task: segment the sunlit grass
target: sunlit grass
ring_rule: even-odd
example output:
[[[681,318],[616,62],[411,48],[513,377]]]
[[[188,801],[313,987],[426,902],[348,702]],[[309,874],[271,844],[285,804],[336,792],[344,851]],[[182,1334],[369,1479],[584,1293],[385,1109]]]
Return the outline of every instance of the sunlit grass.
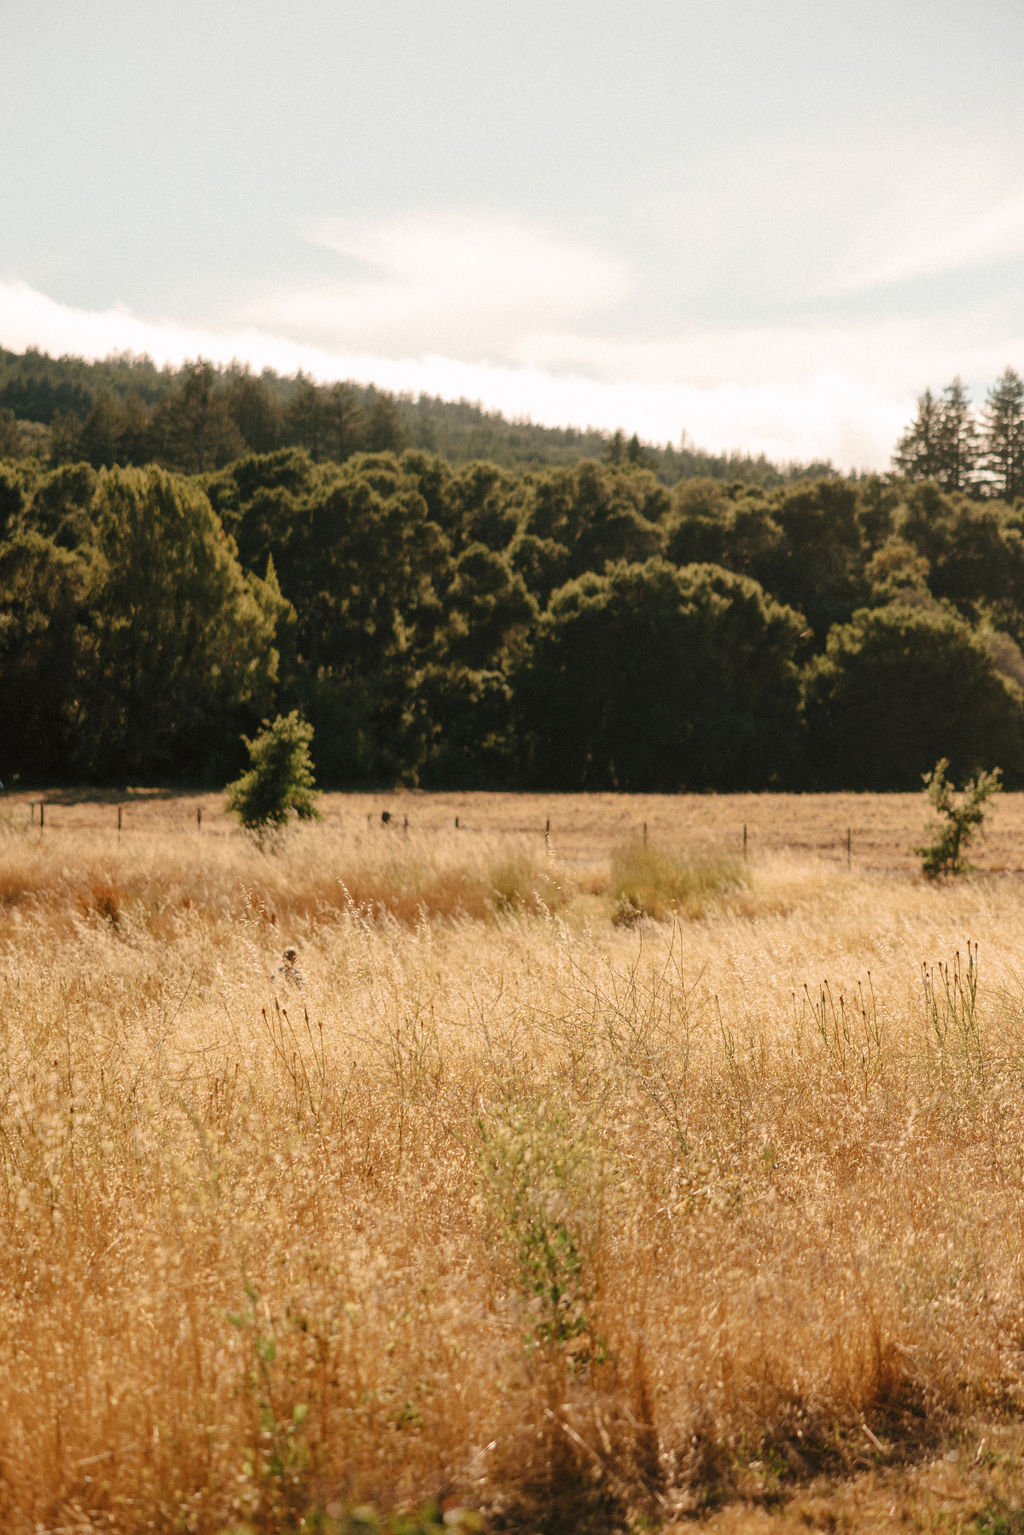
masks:
[[[267,858],[234,838],[182,848],[182,837],[7,839],[0,850],[0,1530],[355,1531],[353,1509],[476,1509],[494,1527],[567,1529],[670,1525],[700,1512],[733,1529],[785,1505],[803,1526],[923,1518],[943,1487],[960,1521],[1021,1499],[1024,1395],[1024,1116],[1024,966],[1018,957],[1024,894],[1010,878],[934,890],[913,877],[857,875],[802,861],[759,863],[688,911],[616,927],[612,862],[591,869],[584,895],[537,840],[340,834],[318,827]],[[285,942],[299,946],[302,989],[276,975]]]
[[[613,849],[611,858],[610,885],[613,919],[618,925],[630,925],[645,917],[660,921],[675,915],[690,918],[700,917],[724,896],[745,886],[749,880],[740,861],[728,855],[705,850],[689,856],[651,845],[638,839]]]

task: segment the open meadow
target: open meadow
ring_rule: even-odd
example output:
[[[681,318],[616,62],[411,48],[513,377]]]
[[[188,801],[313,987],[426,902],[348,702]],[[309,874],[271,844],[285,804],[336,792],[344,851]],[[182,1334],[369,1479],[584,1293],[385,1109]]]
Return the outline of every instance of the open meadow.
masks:
[[[910,850],[927,821],[922,796],[451,796],[399,793],[324,797],[325,818],[264,853],[229,825],[217,796],[20,794],[0,800],[0,1522],[3,1535],[266,1532],[664,1530],[1021,1530],[1024,1456],[1024,795],[999,796],[971,879],[929,885]]]

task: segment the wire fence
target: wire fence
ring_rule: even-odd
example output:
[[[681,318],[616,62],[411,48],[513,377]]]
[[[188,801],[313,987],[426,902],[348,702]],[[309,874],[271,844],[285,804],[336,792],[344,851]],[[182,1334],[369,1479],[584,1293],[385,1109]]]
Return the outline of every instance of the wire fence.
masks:
[[[696,850],[716,849],[751,862],[764,855],[783,852],[826,860],[845,869],[910,867],[915,864],[914,839],[921,840],[925,818],[919,796],[674,796],[636,797],[652,807],[649,815],[631,813],[630,796],[603,796],[596,805],[589,796],[564,796],[558,808],[540,810],[541,796],[487,795],[461,800],[421,793],[405,803],[365,794],[325,796],[320,825],[331,829],[409,839],[443,834],[527,837],[542,840],[546,848],[574,862],[602,854],[623,841]],[[224,810],[220,796],[146,796],[95,799],[60,794],[0,800],[0,817],[12,829],[30,830],[45,840],[77,830],[113,837],[118,845],[140,834],[181,835],[204,839],[239,835],[237,824]],[[980,845],[976,862],[982,867],[1022,872],[1017,866],[1024,849],[1024,796],[1003,796],[1022,800],[1019,815],[1005,821],[998,836]],[[828,824],[824,811],[858,799],[884,807],[885,815]],[[730,807],[742,813],[747,800],[755,810],[752,821],[727,814]]]

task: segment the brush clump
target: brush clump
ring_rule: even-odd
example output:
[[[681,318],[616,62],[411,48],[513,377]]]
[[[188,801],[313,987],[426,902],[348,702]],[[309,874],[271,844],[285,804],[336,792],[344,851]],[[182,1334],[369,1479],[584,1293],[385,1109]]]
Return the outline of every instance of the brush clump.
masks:
[[[661,922],[674,915],[690,919],[702,917],[710,907],[746,887],[750,881],[740,860],[710,849],[686,856],[636,839],[615,848],[612,853],[609,889],[613,923],[627,927],[645,918]]]

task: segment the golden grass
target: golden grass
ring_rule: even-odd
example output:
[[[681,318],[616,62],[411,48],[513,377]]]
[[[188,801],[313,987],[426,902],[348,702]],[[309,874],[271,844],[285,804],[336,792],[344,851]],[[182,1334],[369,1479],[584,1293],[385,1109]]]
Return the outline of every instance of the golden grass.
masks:
[[[400,840],[406,820],[410,836],[435,838],[454,831],[458,819],[460,843],[472,845],[478,839],[511,836],[531,847],[544,847],[545,826],[549,827],[551,849],[573,869],[606,863],[610,847],[641,837],[646,825],[652,845],[742,854],[745,827],[751,859],[778,852],[807,856],[846,868],[848,856],[854,870],[919,870],[921,860],[911,852],[934,818],[921,793],[634,795],[619,794],[447,793],[398,790],[373,793],[323,795],[324,827],[364,838],[377,857],[383,839]],[[40,800],[46,800],[46,838],[92,830],[108,845],[116,842],[117,808],[122,807],[124,844],[154,832],[176,833],[183,847],[195,840],[205,844],[230,834],[234,826],[218,793],[173,794],[128,788],[122,791],[18,791],[0,799],[0,822],[28,830]],[[1001,793],[991,805],[984,837],[972,851],[972,861],[985,870],[1024,872],[1024,792]],[[381,826],[382,811],[392,818],[387,831]]]
[[[849,872],[805,857],[754,863],[747,888],[691,920],[612,925],[609,862],[589,857],[583,891],[536,837],[384,834],[359,826],[304,829],[273,859],[234,839],[149,831],[116,841],[86,828],[0,840],[0,1530],[353,1531],[358,1507],[476,1509],[496,1529],[666,1528],[699,1515],[716,1528],[991,1527],[1024,1498],[1024,1118],[1024,969],[1019,956],[1024,887],[1007,875],[937,890],[910,876]],[[303,990],[275,974],[286,941],[299,945]]]
[[[616,925],[633,925],[644,918],[663,921],[674,915],[690,919],[698,918],[749,885],[747,871],[738,859],[703,851],[695,855],[679,854],[636,839],[611,850],[609,889],[613,905],[612,920]]]

